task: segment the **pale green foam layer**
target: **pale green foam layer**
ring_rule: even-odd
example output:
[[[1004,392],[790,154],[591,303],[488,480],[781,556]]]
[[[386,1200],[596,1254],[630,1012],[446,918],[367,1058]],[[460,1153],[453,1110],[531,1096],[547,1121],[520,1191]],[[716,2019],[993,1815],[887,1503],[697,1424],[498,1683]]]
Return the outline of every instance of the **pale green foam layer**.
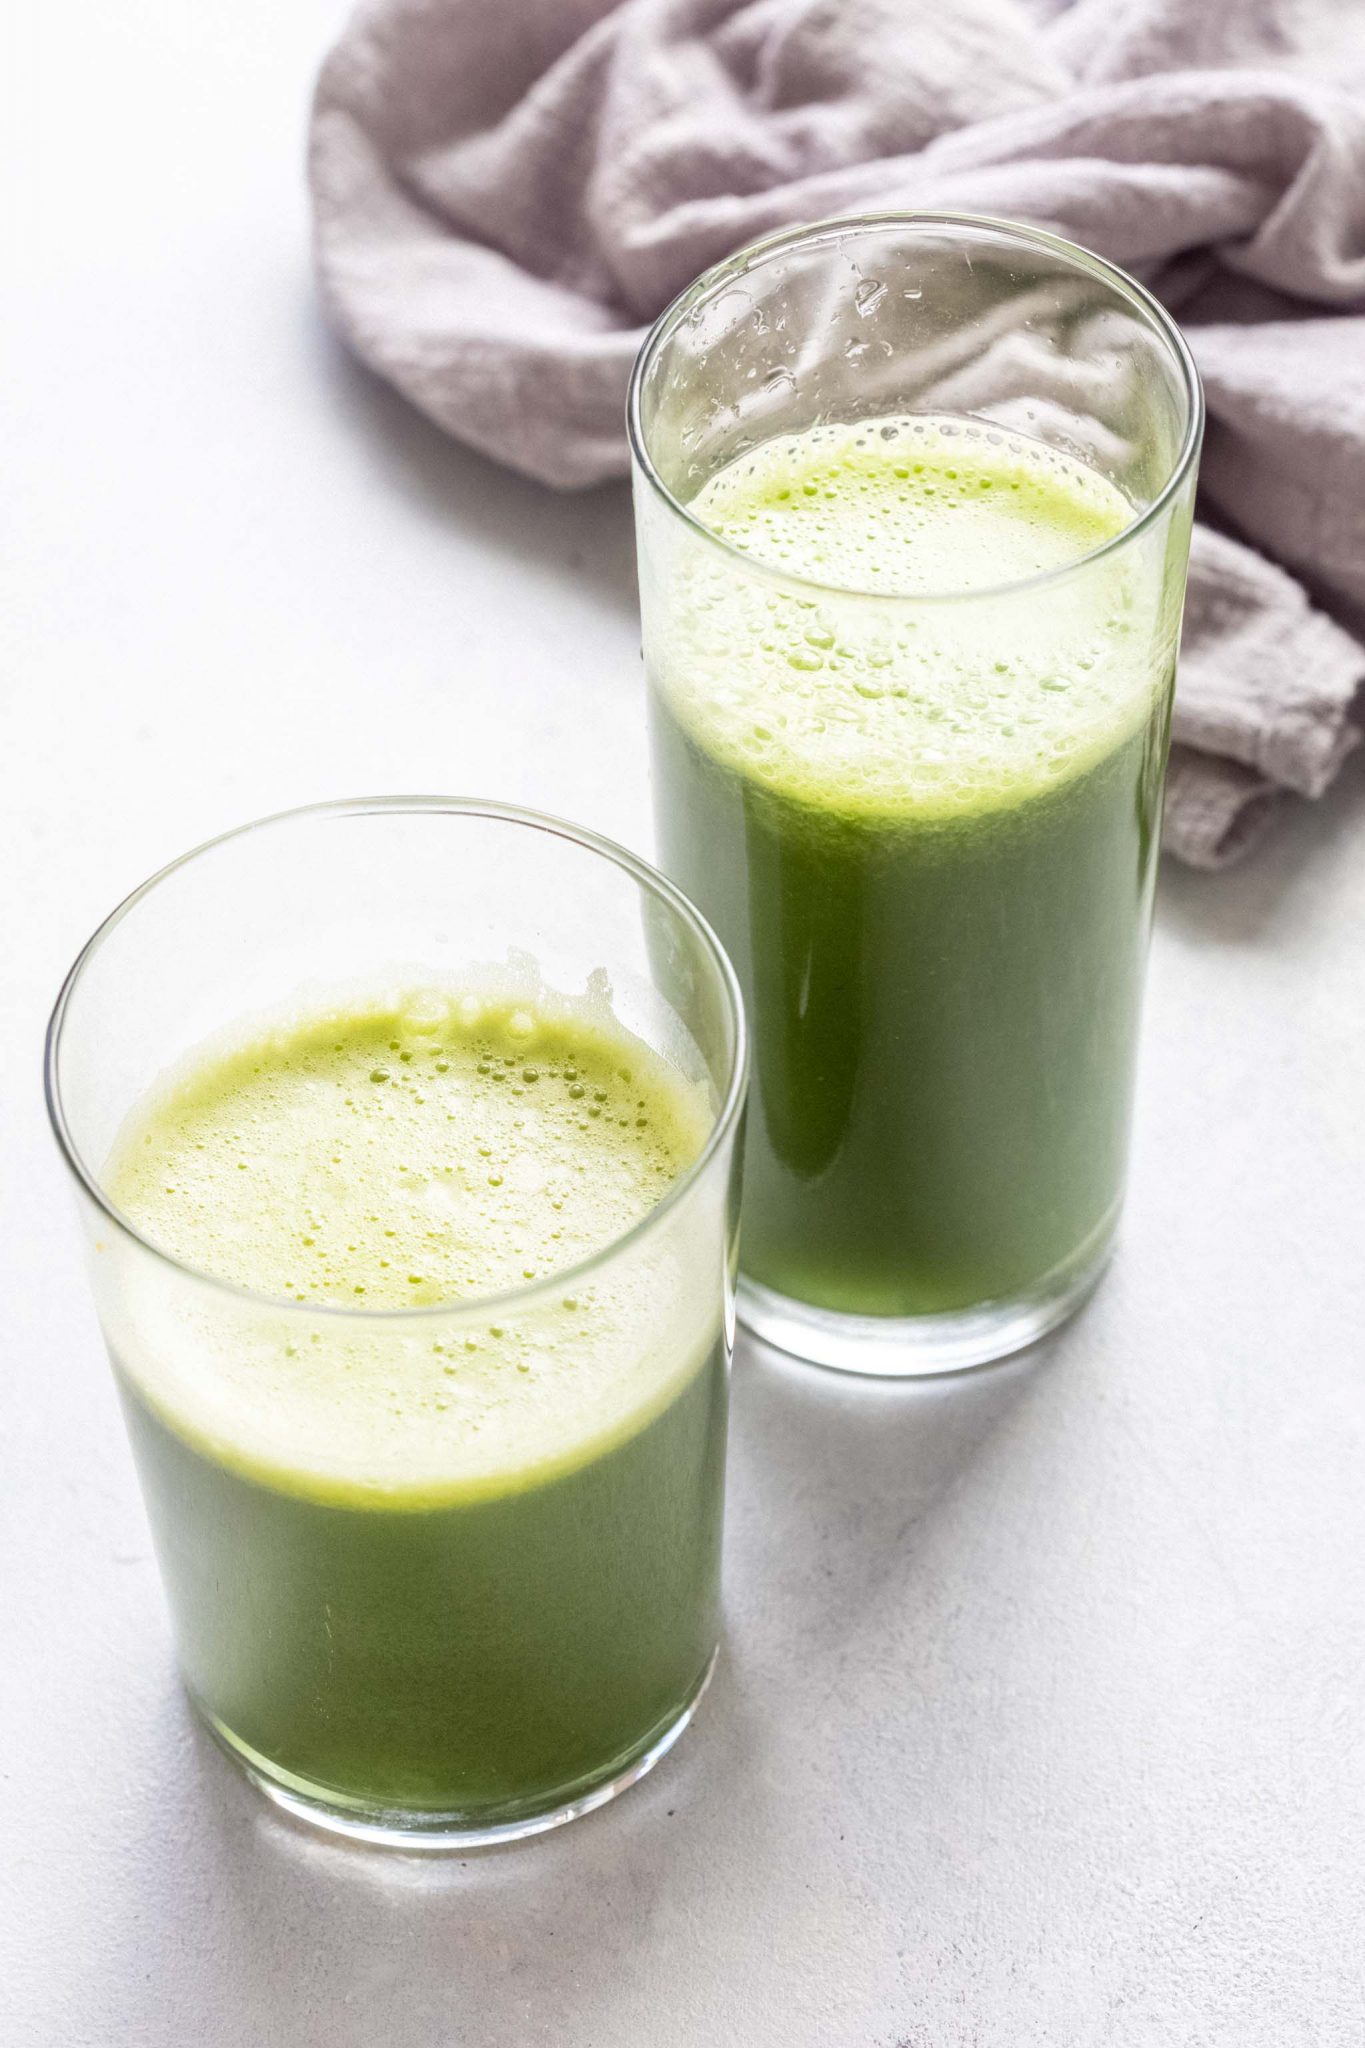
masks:
[[[515,1003],[466,998],[429,1005],[419,997],[406,1007],[318,1017],[246,1043],[191,1074],[125,1132],[109,1183],[117,1202],[155,1242],[182,1260],[262,1294],[350,1306],[411,1307],[500,1293],[577,1262],[612,1241],[652,1207],[700,1147],[695,1107],[646,1047],[572,1016],[551,1018]]]
[[[700,521],[769,573],[753,576],[742,563],[690,535],[670,570],[665,617],[652,633],[659,686],[678,717],[705,748],[761,784],[815,806],[885,816],[952,816],[1017,802],[1096,761],[1146,717],[1172,649],[1153,646],[1153,572],[1125,548],[1033,589],[1003,589],[1092,557],[1133,522],[1133,507],[1114,483],[1056,451],[980,423],[924,415],[827,426],[761,443],[711,479],[689,507]]]
[[[552,1277],[614,1244],[651,1210],[702,1148],[710,1122],[708,1095],[618,1025],[602,1001],[423,990],[398,998],[290,1016],[192,1060],[129,1118],[105,1174],[109,1194],[147,1238],[181,1262],[275,1303],[214,1289],[118,1241],[99,1247],[113,1262],[108,1319],[119,1362],[169,1421],[221,1459],[273,1482],[331,1498],[424,1501],[527,1485],[640,1425],[695,1366],[719,1324],[722,1229],[699,1193],[645,1237],[560,1291]]]

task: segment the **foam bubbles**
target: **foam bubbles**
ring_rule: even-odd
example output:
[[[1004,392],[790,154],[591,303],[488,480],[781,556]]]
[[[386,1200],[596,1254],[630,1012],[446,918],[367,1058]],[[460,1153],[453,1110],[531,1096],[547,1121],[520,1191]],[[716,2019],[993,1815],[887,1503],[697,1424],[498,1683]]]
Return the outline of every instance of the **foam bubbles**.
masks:
[[[694,515],[764,571],[748,575],[735,560],[693,540],[663,593],[669,616],[651,630],[659,686],[675,714],[701,745],[762,784],[823,808],[895,816],[946,816],[1014,802],[1088,764],[1121,741],[1148,712],[1171,649],[1152,647],[1150,572],[1126,550],[1027,592],[1005,589],[1093,556],[1133,520],[1133,507],[1113,483],[1059,452],[983,424],[923,415],[821,426],[761,444],[712,478],[691,505]]]
[[[339,1304],[363,1292],[370,1308],[435,1304],[499,1292],[525,1277],[576,1262],[615,1238],[656,1202],[702,1142],[694,1109],[656,1058],[636,1041],[465,995],[439,1012],[428,995],[409,1007],[317,1019],[217,1058],[148,1109],[123,1139],[110,1179],[115,1198],[147,1234],[178,1258],[263,1294],[301,1301]]]
[[[533,1482],[642,1424],[698,1367],[721,1327],[721,1221],[709,1185],[656,1232],[557,1291],[510,1306],[504,1296],[574,1266],[624,1236],[700,1152],[710,1125],[709,1095],[616,1023],[597,994],[578,999],[490,988],[476,993],[435,991],[286,1015],[203,1049],[132,1113],[104,1175],[111,1196],[147,1237],[190,1267],[252,1291],[225,1298],[115,1240],[101,1284],[105,1323],[118,1364],[164,1419],[215,1458],[273,1484],[328,1499],[378,1498],[418,1506]],[[415,1318],[369,1319],[371,1310],[426,1310]]]

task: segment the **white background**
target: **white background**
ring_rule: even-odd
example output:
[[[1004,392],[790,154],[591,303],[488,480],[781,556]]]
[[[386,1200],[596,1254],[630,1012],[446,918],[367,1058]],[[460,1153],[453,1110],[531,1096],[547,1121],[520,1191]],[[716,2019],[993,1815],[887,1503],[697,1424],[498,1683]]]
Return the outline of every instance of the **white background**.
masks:
[[[38,1095],[40,1028],[61,974],[95,921],[146,872],[220,828],[307,798],[411,788],[490,794],[564,811],[648,851],[649,819],[628,509],[622,491],[558,501],[454,448],[341,357],[312,308],[300,166],[307,84],[338,17],[331,0],[131,0],[79,10],[53,2],[8,13],[10,251],[4,267],[3,1028],[3,1623],[0,1632],[0,2038],[8,2048],[439,2048],[549,2042],[579,2048],[1335,2047],[1365,2038],[1365,1639],[1365,775],[1359,770],[1233,875],[1165,874],[1149,1007],[1138,1160],[1121,1258],[1097,1302],[1061,1339],[1021,1366],[931,1390],[844,1383],[741,1350],[737,1367],[724,1664],[696,1725],[669,1763],[617,1807],[535,1845],[462,1861],[384,1860],[317,1839],[274,1817],[192,1726],[175,1685],[155,1570]]]

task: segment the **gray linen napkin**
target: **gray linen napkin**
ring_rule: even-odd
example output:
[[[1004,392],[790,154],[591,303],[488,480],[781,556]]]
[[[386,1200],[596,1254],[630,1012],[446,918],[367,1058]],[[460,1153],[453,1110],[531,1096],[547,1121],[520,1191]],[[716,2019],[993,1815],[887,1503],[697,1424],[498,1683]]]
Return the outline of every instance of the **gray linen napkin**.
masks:
[[[1225,531],[1196,528],[1166,825],[1167,844],[1188,862],[1219,866],[1252,843],[1281,791],[1319,796],[1358,736],[1351,713],[1365,675],[1365,644],[1345,627],[1365,621],[1365,8],[1360,0],[668,0],[367,0],[328,59],[318,84],[310,151],[318,268],[326,302],[357,353],[452,434],[552,485],[583,486],[625,472],[623,401],[630,365],[648,322],[697,272],[760,234],[790,223],[870,208],[976,210],[1038,222],[1091,246],[1147,279],[1181,318],[1200,366],[1210,407],[1201,503]]]

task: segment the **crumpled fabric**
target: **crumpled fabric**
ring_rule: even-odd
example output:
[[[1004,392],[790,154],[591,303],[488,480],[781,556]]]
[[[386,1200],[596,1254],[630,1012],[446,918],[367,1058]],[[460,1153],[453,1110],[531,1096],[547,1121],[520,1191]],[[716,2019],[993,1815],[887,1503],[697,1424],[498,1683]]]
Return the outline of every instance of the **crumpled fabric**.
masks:
[[[1353,744],[1365,660],[1365,12],[1324,0],[745,0],[366,0],[325,63],[316,94],[309,153],[318,271],[327,307],[356,352],[449,433],[553,486],[585,486],[626,472],[623,397],[646,326],[695,274],[762,234],[792,223],[874,209],[978,211],[1040,224],[1089,246],[1143,278],[1183,323],[1205,383],[1209,421],[1193,554],[1166,825],[1168,846],[1195,865],[1220,866],[1255,841],[1284,791],[1318,797]]]

